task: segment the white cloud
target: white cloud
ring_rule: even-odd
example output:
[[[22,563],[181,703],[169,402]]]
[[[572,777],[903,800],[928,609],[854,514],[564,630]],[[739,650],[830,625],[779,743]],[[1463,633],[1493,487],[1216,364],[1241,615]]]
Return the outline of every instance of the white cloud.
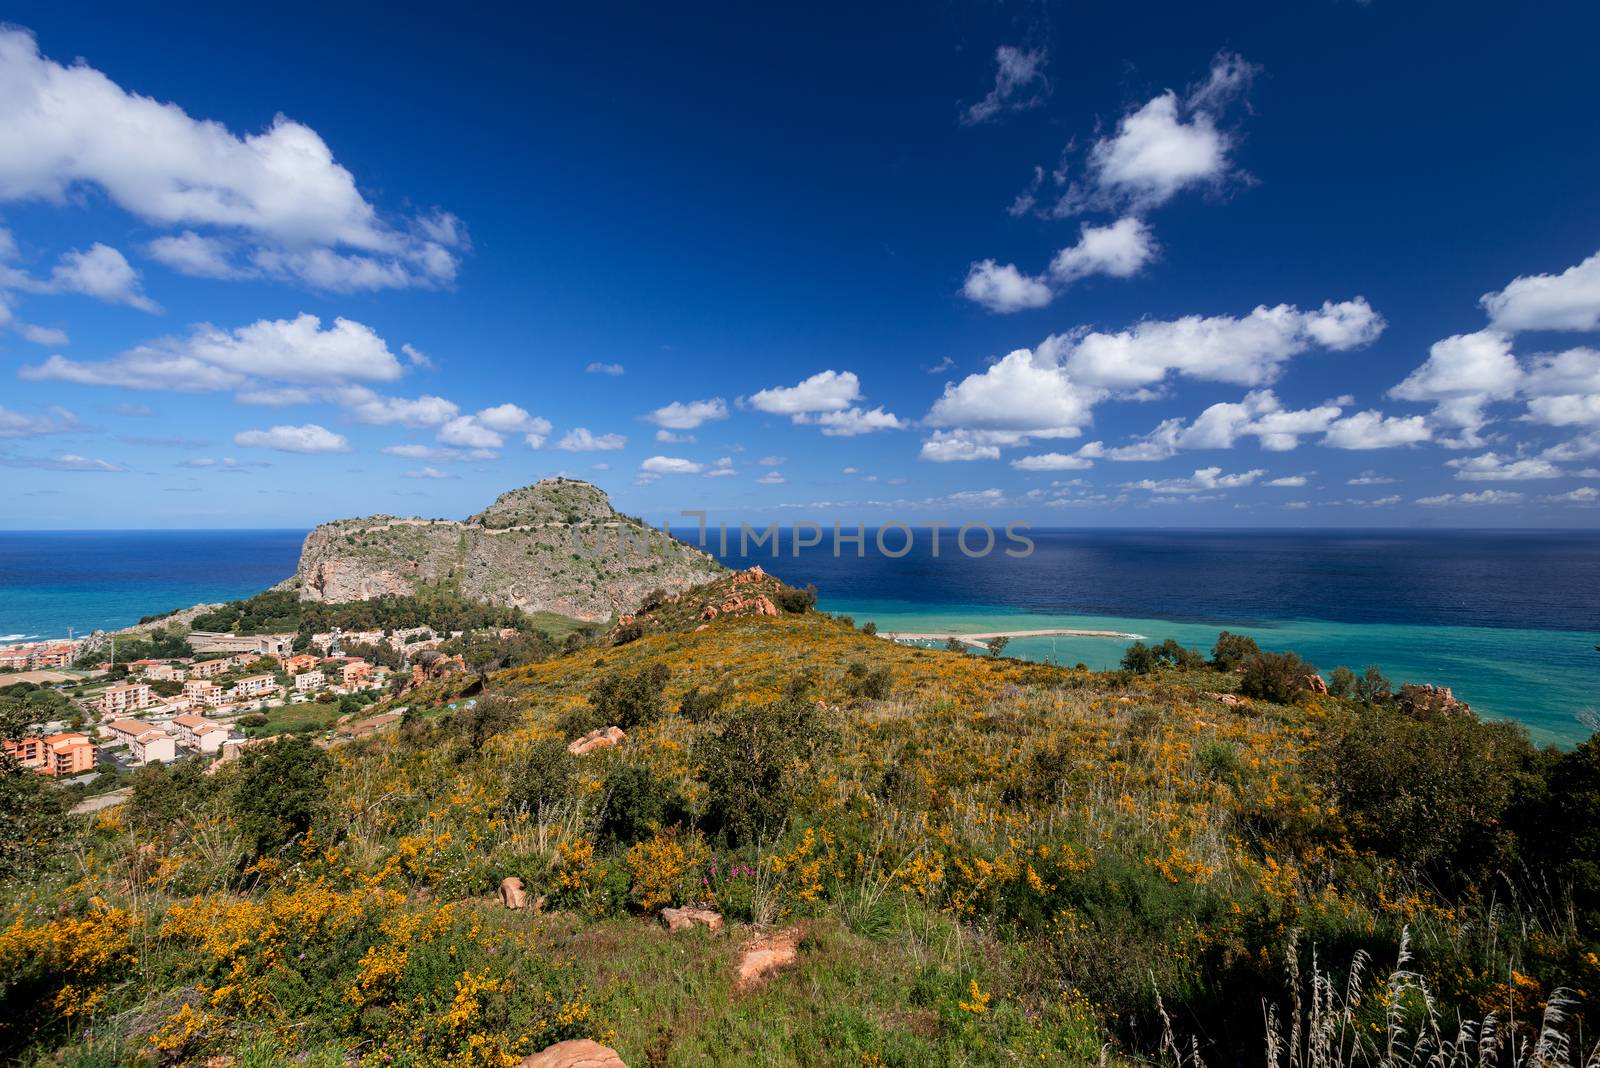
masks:
[[[1600,349],[1576,348],[1564,352],[1537,356],[1531,360],[1524,383],[1529,419],[1554,426],[1600,425]]]
[[[68,472],[94,472],[113,473],[126,471],[125,467],[105,460],[73,454],[62,454],[55,457],[39,457],[15,456],[0,454],[0,465]]]
[[[706,468],[700,463],[686,459],[658,455],[647,458],[640,465],[640,471],[652,475],[687,474],[701,474]]]
[[[671,444],[697,444],[697,436],[690,434],[678,434],[666,429],[658,429],[653,437],[658,443]]]
[[[1081,456],[1053,452],[1012,459],[1010,466],[1017,469],[1027,471],[1047,471],[1084,469],[1093,467],[1093,460]]]
[[[972,263],[962,288],[962,295],[992,312],[1004,314],[1030,309],[1042,308],[1050,303],[1055,295],[1050,287],[1042,281],[1024,274],[1013,264],[1000,264],[991,258]]]
[[[0,41],[0,199],[66,202],[79,186],[97,186],[110,200],[147,222],[158,226],[213,227],[258,243],[251,272],[270,269],[259,262],[261,255],[283,255],[282,270],[309,282],[332,281],[340,289],[375,271],[387,276],[382,284],[444,284],[453,278],[466,237],[457,219],[442,213],[412,218],[399,227],[384,221],[358,191],[353,175],[335,161],[327,144],[309,127],[281,116],[263,133],[238,137],[218,122],[195,120],[177,106],[130,93],[84,62],[66,67],[41,56],[32,35],[21,29],[2,29]],[[185,246],[161,245],[159,254],[170,265],[220,278],[218,263],[228,263],[221,244],[202,254],[191,241]],[[356,251],[343,257],[327,250],[342,246]],[[343,264],[331,269],[328,257]]]
[[[1075,436],[1089,420],[1091,407],[1098,393],[1078,387],[1063,369],[1053,363],[1045,344],[1037,354],[1023,348],[1012,352],[980,374],[969,375],[959,383],[948,383],[928,414],[927,422],[930,426],[986,430],[1018,431],[1046,436]]]
[[[330,398],[344,407],[349,414],[359,422],[380,425],[398,424],[413,427],[429,427],[441,425],[455,418],[459,412],[457,405],[442,397],[425,395],[410,399],[382,396],[365,387],[349,386],[332,391]]]
[[[35,324],[17,322],[12,324],[19,334],[32,343],[48,347],[57,347],[67,345],[69,341],[69,336],[65,330],[40,326]]]
[[[921,446],[919,459],[932,462],[955,462],[999,459],[1000,447],[985,441],[977,434],[959,431],[935,431]]]
[[[823,435],[850,437],[886,429],[903,429],[908,425],[898,417],[880,407],[869,410],[853,407],[842,411],[826,412],[814,417],[796,418],[802,422],[814,422],[821,426]]]
[[[1511,504],[1521,501],[1524,495],[1519,492],[1513,492],[1490,489],[1474,493],[1452,494],[1443,494],[1418,498],[1417,503],[1426,506],[1483,505]]]
[[[649,413],[645,418],[663,428],[670,430],[684,430],[693,429],[709,421],[724,419],[728,417],[728,408],[721,397],[687,402],[673,402]]]
[[[566,451],[609,451],[623,448],[627,440],[625,436],[613,433],[595,435],[586,428],[579,427],[570,431],[557,443],[556,448]]]
[[[774,470],[766,472],[763,476],[756,480],[757,484],[766,485],[781,485],[786,484],[786,480],[780,472]]]
[[[787,459],[786,457],[774,455],[770,455],[761,458],[757,461],[760,465],[772,467],[779,466],[785,463]]]
[[[471,449],[495,449],[504,445],[504,434],[522,433],[531,449],[541,447],[552,428],[551,422],[541,417],[534,416],[515,404],[508,403],[481,410],[473,415],[459,416],[446,422],[436,437],[445,444]]]
[[[344,437],[316,424],[280,425],[266,430],[253,430],[240,432],[234,436],[234,443],[242,447],[258,447],[293,453],[310,454],[344,453],[350,451],[348,442]]]
[[[1124,484],[1124,488],[1167,494],[1189,494],[1221,489],[1237,488],[1251,485],[1267,473],[1262,468],[1224,476],[1220,467],[1213,466],[1195,470],[1191,477],[1159,480],[1148,479]]]
[[[195,277],[222,279],[235,279],[248,277],[251,272],[230,261],[230,248],[228,243],[217,238],[203,236],[191,230],[186,230],[179,234],[164,236],[153,240],[145,246],[145,252],[151,258],[183,274]]]
[[[733,465],[732,457],[723,457],[716,460],[714,465],[704,471],[705,477],[728,477],[735,476],[737,472]]]
[[[1079,453],[1121,461],[1144,461],[1165,459],[1184,449],[1230,449],[1241,437],[1254,436],[1267,451],[1289,451],[1298,447],[1301,436],[1325,432],[1341,414],[1341,408],[1331,403],[1308,409],[1286,410],[1272,390],[1254,390],[1238,402],[1222,402],[1209,406],[1189,425],[1180,418],[1166,419],[1148,434],[1129,445],[1111,448],[1097,441],[1085,446]]]
[[[1224,316],[1189,316],[1170,321],[1147,320],[1119,333],[1090,332],[1076,338],[1058,335],[1055,339],[1066,354],[1065,365],[1075,379],[1091,385],[1125,389],[1157,384],[1170,373],[1205,380],[1255,386],[1273,382],[1287,360],[1316,346],[1344,352],[1373,342],[1387,325],[1362,297],[1343,302],[1325,302],[1319,310],[1303,311],[1290,305],[1260,306],[1243,318]]]
[[[412,366],[423,368],[432,368],[434,364],[431,358],[425,353],[409,343],[402,343],[401,352]]]
[[[1517,277],[1501,291],[1485,294],[1480,301],[1496,329],[1511,332],[1535,330],[1561,330],[1584,331],[1600,329],[1600,251],[1556,276],[1550,274]]]
[[[1136,216],[1126,216],[1109,225],[1096,227],[1086,223],[1082,225],[1078,243],[1059,251],[1050,264],[1050,275],[1058,284],[1065,285],[1092,275],[1101,274],[1117,278],[1129,278],[1139,273],[1158,253],[1158,246],[1148,226]]]
[[[1548,496],[1543,499],[1552,502],[1589,504],[1600,502],[1600,489],[1590,486],[1580,487],[1563,494]]]
[[[1476,481],[1503,481],[1541,479],[1562,477],[1564,472],[1548,460],[1540,458],[1517,458],[1501,455],[1492,451],[1475,457],[1454,459],[1446,462],[1446,466],[1455,469],[1457,480]]]
[[[1351,450],[1369,450],[1413,444],[1431,440],[1432,432],[1423,416],[1397,417],[1386,417],[1376,410],[1367,410],[1344,417],[1331,424],[1320,442],[1323,446]]]
[[[1266,481],[1263,485],[1270,487],[1278,487],[1297,488],[1306,486],[1308,482],[1308,475],[1293,475],[1291,476],[1284,476]]]
[[[198,324],[187,337],[159,339],[127,351],[108,361],[84,363],[53,355],[41,365],[21,367],[18,375],[29,380],[58,380],[129,388],[204,391],[239,388],[258,378],[287,382],[332,384],[353,381],[391,381],[403,375],[403,369],[382,339],[366,325],[339,317],[325,330],[317,316],[304,313],[291,320],[263,320],[228,332],[209,324]]]
[[[1460,430],[1463,445],[1477,444],[1477,433],[1487,421],[1485,409],[1490,402],[1515,397],[1523,373],[1511,351],[1510,338],[1505,334],[1491,329],[1474,333],[1451,336],[1433,344],[1425,361],[1388,393],[1401,400],[1436,402],[1432,420],[1435,425]]]
[[[621,376],[626,372],[623,365],[619,363],[591,362],[585,367],[586,373],[595,374],[601,374],[609,376]]]
[[[454,478],[455,476],[445,471],[435,468],[426,466],[419,469],[404,472],[403,477],[411,479],[429,479],[433,480]]]
[[[1357,476],[1346,481],[1348,485],[1356,486],[1393,484],[1396,480],[1371,470],[1362,472]]]
[[[79,420],[70,410],[59,406],[51,406],[43,414],[29,415],[9,409],[0,404],[0,438],[15,438],[30,437],[44,434],[70,432],[80,428]]]
[[[810,413],[838,411],[846,408],[861,397],[859,378],[852,372],[839,372],[826,370],[808,377],[793,387],[775,387],[759,391],[747,399],[750,405],[761,412],[794,416]]]
[[[101,243],[95,243],[86,251],[75,250],[65,253],[51,275],[47,290],[54,292],[83,294],[110,303],[119,303],[150,312],[160,312],[159,306],[142,292],[138,274],[119,250]]]
[[[976,125],[990,120],[1003,112],[1023,110],[1039,105],[1048,91],[1048,84],[1044,72],[1046,50],[1026,50],[1003,44],[996,51],[996,73],[994,86],[985,97],[962,112],[961,121],[967,125]]]
[[[413,460],[428,460],[438,462],[475,461],[488,461],[498,459],[499,453],[491,449],[462,449],[416,444],[402,444],[381,448],[383,453]]]

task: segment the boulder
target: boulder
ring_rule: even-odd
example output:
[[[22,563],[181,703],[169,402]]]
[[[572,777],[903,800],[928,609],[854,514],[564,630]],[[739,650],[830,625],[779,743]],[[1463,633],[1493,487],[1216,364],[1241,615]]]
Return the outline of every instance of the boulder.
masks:
[[[1305,678],[1305,683],[1310,692],[1322,695],[1327,695],[1329,691],[1326,681],[1317,673],[1310,673]]]
[[[503,879],[500,884],[498,893],[501,904],[507,909],[518,910],[523,909],[526,904],[526,896],[523,882],[519,877],[511,876]]]
[[[614,1049],[589,1040],[567,1040],[553,1045],[537,1053],[523,1058],[518,1068],[628,1068]]]
[[[746,992],[761,986],[772,974],[795,963],[802,934],[800,927],[793,927],[757,937],[742,945],[736,967],[735,990]]]
[[[626,734],[619,727],[611,726],[590,732],[569,744],[568,751],[575,755],[583,755],[597,749],[609,748],[618,745],[626,738]]]
[[[1396,706],[1402,713],[1415,718],[1462,716],[1472,714],[1467,703],[1455,698],[1451,689],[1427,684],[1408,684],[1401,685],[1396,697]]]
[[[704,926],[713,933],[719,932],[724,926],[723,916],[712,910],[692,907],[662,909],[661,918],[671,933],[689,929],[696,925]]]

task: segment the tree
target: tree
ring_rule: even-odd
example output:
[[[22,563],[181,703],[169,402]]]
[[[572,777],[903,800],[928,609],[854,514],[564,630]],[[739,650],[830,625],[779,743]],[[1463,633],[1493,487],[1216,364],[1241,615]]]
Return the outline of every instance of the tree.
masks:
[[[1212,666],[1220,671],[1234,671],[1243,665],[1246,660],[1260,652],[1259,647],[1253,638],[1224,630],[1220,633],[1212,651]]]
[[[1309,690],[1308,678],[1316,669],[1292,652],[1279,653],[1259,652],[1245,662],[1239,692],[1245,696],[1281,704],[1294,704]]]
[[[967,644],[955,637],[951,637],[946,640],[944,647],[945,651],[956,653],[963,653],[967,652],[968,648]]]
[[[516,764],[508,791],[508,806],[534,814],[572,797],[578,763],[561,738],[547,737],[530,746],[523,758]]]
[[[812,774],[810,757],[822,740],[817,708],[804,682],[791,685],[784,697],[767,705],[742,705],[723,718],[716,733],[701,738],[694,751],[709,791],[706,822],[710,829],[721,834],[733,845],[742,845],[771,836],[782,827],[797,798]]]
[[[1121,669],[1136,674],[1147,674],[1153,672],[1157,666],[1157,660],[1153,651],[1141,641],[1135,641],[1125,652],[1120,662]]]
[[[659,721],[665,715],[664,688],[670,677],[670,669],[659,661],[632,674],[616,671],[604,676],[590,692],[589,699],[598,719],[627,729]]]
[[[984,643],[992,657],[999,657],[1010,641],[1009,637],[1001,635],[989,639]]]
[[[67,830],[66,814],[59,795],[43,777],[24,768],[8,754],[0,751],[0,884],[38,872],[59,854],[51,847]]]
[[[245,750],[231,804],[239,828],[259,856],[275,850],[311,829],[326,809],[331,760],[326,752],[301,737],[289,736]]]
[[[477,699],[475,704],[457,713],[457,720],[472,752],[481,752],[490,738],[515,726],[521,720],[522,710],[515,700],[499,694],[488,694]]]

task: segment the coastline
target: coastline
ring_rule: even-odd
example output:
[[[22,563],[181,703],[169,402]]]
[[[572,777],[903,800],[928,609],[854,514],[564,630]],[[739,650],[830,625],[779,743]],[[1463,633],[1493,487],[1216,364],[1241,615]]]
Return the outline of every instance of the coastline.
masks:
[[[905,642],[958,640],[968,644],[981,646],[989,640],[998,638],[1073,637],[1103,638],[1127,641],[1145,640],[1146,635],[1122,631],[1073,628],[1047,628],[980,632],[941,631],[936,633],[896,632],[879,631],[878,636],[891,640]]]

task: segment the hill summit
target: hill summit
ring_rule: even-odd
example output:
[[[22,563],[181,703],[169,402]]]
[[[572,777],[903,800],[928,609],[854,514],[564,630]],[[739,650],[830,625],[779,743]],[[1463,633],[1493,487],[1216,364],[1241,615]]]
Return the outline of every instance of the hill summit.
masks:
[[[654,591],[676,592],[706,581],[724,571],[710,556],[614,509],[604,491],[587,482],[557,477],[503,493],[492,505],[463,521],[382,515],[337,520],[320,525],[305,538],[295,580],[301,600],[340,603],[391,595],[421,595],[431,589],[449,591],[474,601],[601,622],[628,612]]]

